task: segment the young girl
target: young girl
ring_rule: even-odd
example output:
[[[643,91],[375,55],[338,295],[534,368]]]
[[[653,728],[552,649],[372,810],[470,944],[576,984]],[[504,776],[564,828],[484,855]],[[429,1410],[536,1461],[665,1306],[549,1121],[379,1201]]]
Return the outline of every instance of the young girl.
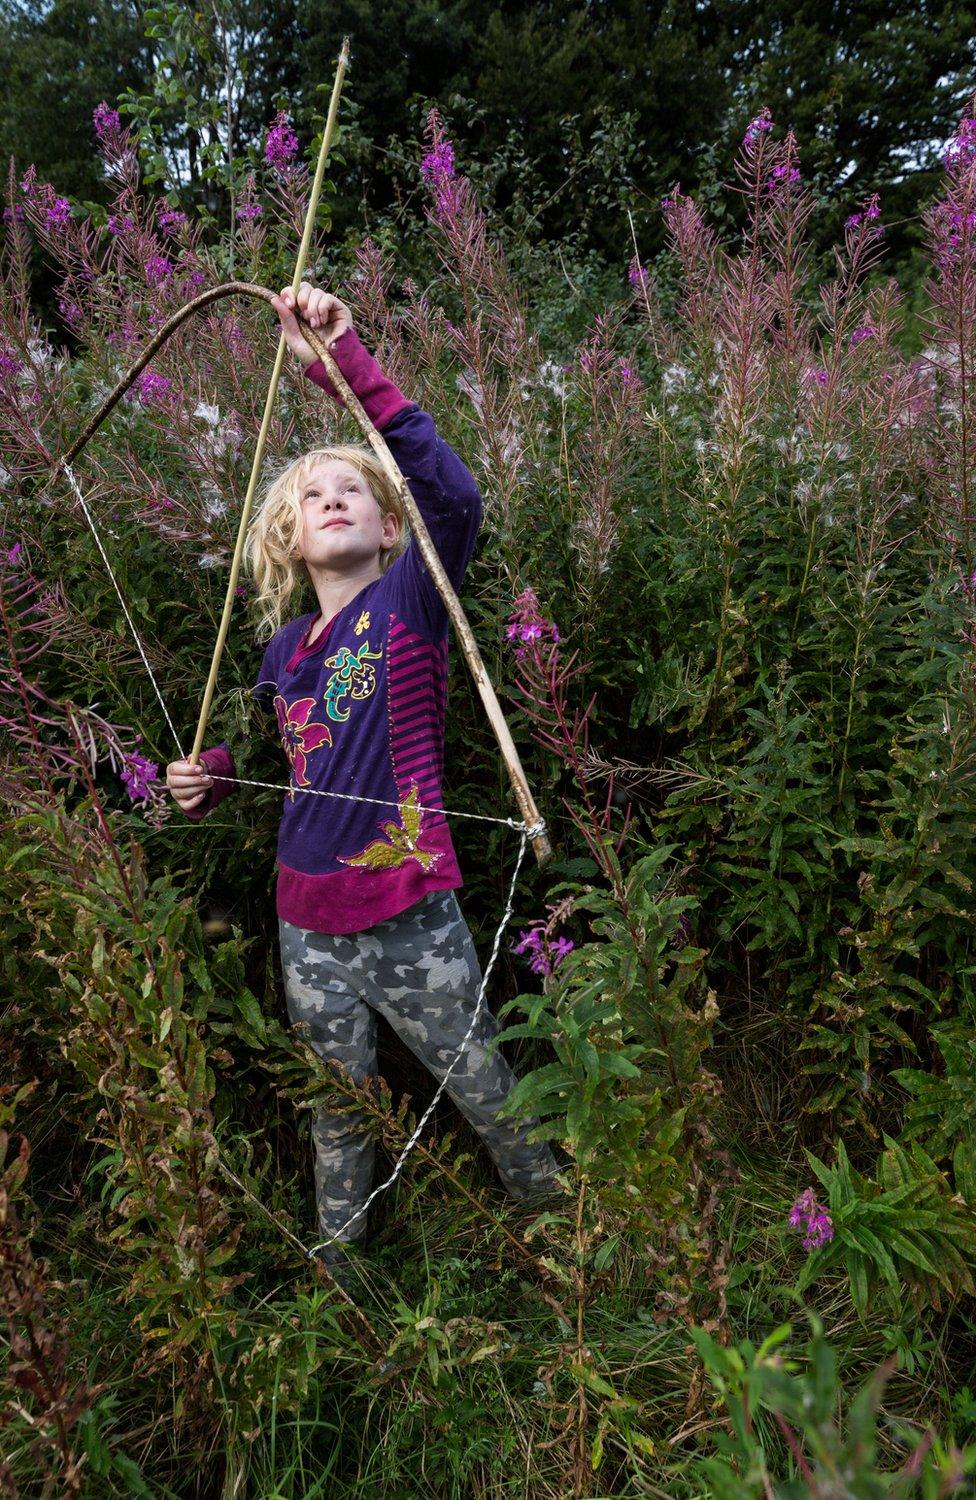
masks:
[[[358,1084],[376,1073],[376,1013],[381,1014],[438,1079],[444,1078],[471,1022],[482,976],[454,891],[462,882],[445,816],[428,809],[440,807],[447,672],[447,613],[416,546],[407,542],[397,495],[375,457],[364,447],[314,449],[291,464],[270,487],[252,522],[247,544],[264,634],[272,631],[254,692],[272,699],[291,776],[279,830],[277,904],[286,1001],[292,1023],[305,1022],[319,1056],[343,1064]],[[482,504],[475,480],[424,413],[397,390],[357,338],[349,309],[332,294],[303,285],[296,298],[286,289],[274,301],[286,341],[311,380],[340,399],[298,326],[295,306],[322,335],[343,375],[388,444],[416,499],[451,582],[458,588],[475,545]],[[547,1146],[525,1140],[534,1122],[505,1123],[496,1116],[515,1079],[499,1050],[487,1059],[485,1049],[498,1027],[486,1006],[445,1088],[484,1142],[512,1198],[544,1197],[559,1166]],[[364,1114],[321,1111],[313,1123],[316,1193],[322,1238],[362,1239],[365,1213],[343,1228],[370,1194],[375,1150]],[[167,767],[167,786],[186,815],[199,819],[231,791],[236,768],[225,744],[203,752],[200,766],[177,760]],[[283,625],[280,620],[302,570],[314,589],[320,609]],[[346,1281],[346,1253],[337,1242],[320,1253]],[[312,795],[297,788],[375,799],[360,801]]]

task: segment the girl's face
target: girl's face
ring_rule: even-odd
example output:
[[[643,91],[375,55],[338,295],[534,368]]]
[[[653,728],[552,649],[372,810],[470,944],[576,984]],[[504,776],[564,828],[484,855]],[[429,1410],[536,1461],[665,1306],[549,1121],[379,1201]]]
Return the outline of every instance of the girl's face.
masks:
[[[360,573],[374,564],[379,577],[381,555],[396,543],[399,526],[395,515],[384,515],[365,478],[353,464],[341,459],[318,460],[306,477],[300,493],[303,527],[299,550],[308,568],[338,577]]]

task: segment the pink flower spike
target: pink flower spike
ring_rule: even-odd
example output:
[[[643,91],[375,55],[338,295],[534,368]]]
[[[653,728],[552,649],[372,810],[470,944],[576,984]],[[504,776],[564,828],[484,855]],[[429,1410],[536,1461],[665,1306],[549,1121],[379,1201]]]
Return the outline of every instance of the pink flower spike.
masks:
[[[157,780],[159,771],[158,765],[142,756],[138,752],[134,752],[124,757],[124,768],[121,773],[121,778],[132,801],[148,800],[151,794],[152,783]]]
[[[763,107],[759,114],[750,122],[743,137],[743,147],[753,147],[763,136],[774,128],[769,107]]]
[[[166,207],[158,214],[158,227],[166,233],[175,234],[188,227],[187,215],[180,210]]]
[[[287,113],[279,110],[272,125],[269,129],[265,140],[264,155],[266,163],[276,171],[285,172],[291,167],[299,147],[298,138],[290,123]]]
[[[159,285],[163,282],[172,274],[173,268],[172,264],[166,256],[153,256],[146,260],[144,268],[147,280],[151,285]]]
[[[143,405],[147,406],[164,404],[169,400],[172,386],[172,381],[168,378],[160,375],[150,369],[144,369],[134,383],[134,389]]]
[[[93,113],[93,123],[96,135],[101,144],[114,146],[121,128],[121,118],[117,110],[110,107],[106,102],[102,100],[96,107]]]
[[[45,219],[49,228],[61,228],[71,221],[71,208],[68,199],[61,196],[55,196],[45,210]]]
[[[444,139],[433,146],[421,160],[420,169],[423,179],[436,187],[440,187],[455,175],[455,157],[453,145],[449,140]]]
[[[833,1223],[827,1209],[817,1201],[814,1188],[810,1187],[803,1192],[791,1208],[788,1217],[789,1228],[804,1231],[803,1247],[809,1252],[819,1249],[833,1239],[835,1233]]]

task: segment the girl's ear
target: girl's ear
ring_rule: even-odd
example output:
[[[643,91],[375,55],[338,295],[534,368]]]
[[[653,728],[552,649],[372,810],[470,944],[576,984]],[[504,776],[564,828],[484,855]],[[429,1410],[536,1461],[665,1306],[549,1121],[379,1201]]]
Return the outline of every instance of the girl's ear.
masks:
[[[382,538],[382,545],[385,551],[395,545],[399,536],[400,524],[397,517],[391,512],[386,512],[383,517]]]

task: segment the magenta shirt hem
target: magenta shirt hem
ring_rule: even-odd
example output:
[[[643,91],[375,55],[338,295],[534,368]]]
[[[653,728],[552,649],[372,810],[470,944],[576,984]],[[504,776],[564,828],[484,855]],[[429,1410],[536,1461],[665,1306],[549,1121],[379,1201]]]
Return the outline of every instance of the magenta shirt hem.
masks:
[[[330,935],[345,935],[363,931],[406,910],[430,892],[457,889],[464,883],[456,860],[450,859],[438,875],[426,874],[418,866],[401,872],[357,870],[352,878],[349,869],[319,875],[293,870],[279,861],[276,902],[277,916],[293,926]]]

